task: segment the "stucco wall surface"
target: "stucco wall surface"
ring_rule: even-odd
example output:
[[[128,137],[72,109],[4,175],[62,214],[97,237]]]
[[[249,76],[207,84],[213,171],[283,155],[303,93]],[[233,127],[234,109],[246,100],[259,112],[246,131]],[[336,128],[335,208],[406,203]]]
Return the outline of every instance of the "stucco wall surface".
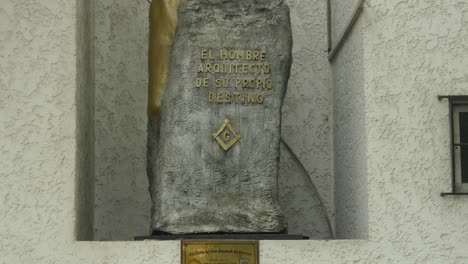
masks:
[[[148,235],[149,227],[150,204],[146,174],[146,129],[147,125],[146,112],[147,88],[147,16],[150,4],[143,0],[134,1],[96,0],[95,8],[96,112],[96,182],[95,189],[94,234],[96,240],[131,240],[135,235]],[[307,1],[290,0],[286,2],[290,8],[293,31],[293,64],[289,86],[283,109],[283,136],[305,166],[315,185],[317,193],[306,179],[307,176],[293,157],[283,148],[280,175],[280,201],[287,217],[290,232],[303,234],[316,238],[328,238],[332,235],[327,221],[333,222],[333,180],[331,175],[330,96],[329,84],[330,72],[326,49],[326,2],[321,0]]]
[[[466,54],[468,46],[468,1],[392,1],[374,0],[367,2],[367,7],[363,17],[364,81],[366,104],[367,169],[368,174],[369,230],[370,241],[378,241],[378,250],[373,251],[372,257],[395,262],[420,263],[468,263],[468,197],[452,197],[442,198],[439,194],[450,189],[449,127],[447,102],[439,102],[436,95],[449,94],[468,94],[468,58]]]
[[[333,179],[331,171],[331,131],[330,126],[331,104],[329,84],[330,80],[330,66],[327,60],[327,53],[326,2],[319,0],[308,1],[294,0],[288,0],[287,3],[290,9],[293,34],[293,61],[288,88],[283,107],[282,126],[282,137],[296,155],[307,171],[314,186],[311,186],[297,160],[293,158],[288,150],[282,148],[280,171],[280,200],[288,218],[289,232],[305,234],[316,239],[331,238],[331,231],[327,224],[328,220],[333,227],[334,217],[333,188]]]
[[[335,199],[336,221],[336,238],[367,238],[367,221],[368,217],[367,208],[367,176],[366,121],[365,113],[366,105],[363,81],[363,59],[364,53],[362,39],[362,20],[359,20],[351,34],[352,34],[333,61],[333,98],[334,110],[333,114],[334,156]],[[345,17],[351,16],[349,12]]]
[[[360,0],[349,0],[345,1],[341,0],[330,0],[331,14],[332,23],[331,24],[331,35],[332,45],[336,44],[347,26],[359,1]],[[355,46],[352,43],[351,46]]]
[[[349,78],[362,79],[364,89],[367,179],[369,227],[368,240],[334,241],[261,241],[261,263],[347,263],[386,263],[463,264],[468,262],[468,201],[466,197],[440,198],[439,193],[449,189],[448,113],[446,103],[437,101],[437,94],[466,94],[468,62],[466,58],[468,3],[464,1],[396,1],[368,0],[358,28],[362,33],[363,66],[362,77],[353,77],[354,71],[349,71]],[[76,5],[71,1],[50,0],[41,2],[29,1],[0,1],[0,91],[0,169],[1,176],[0,263],[179,263],[179,244],[175,242],[75,242],[76,123],[76,90],[84,80],[77,79],[76,23],[81,23],[82,17],[77,18]]]
[[[103,0],[95,0],[95,65],[96,91],[95,102],[96,106],[95,187],[94,236],[98,240],[129,240],[138,235],[145,235],[149,233],[150,201],[146,176],[146,166],[147,80],[148,4],[145,0],[131,1]]]
[[[47,263],[47,257],[62,254],[64,241],[71,241],[75,236],[75,184],[76,170],[75,161],[77,146],[76,128],[77,114],[76,98],[83,98],[82,94],[77,97],[76,88],[85,82],[85,76],[78,81],[76,27],[78,8],[74,1],[9,1],[1,0],[0,5],[0,188],[1,201],[0,206],[0,263]]]

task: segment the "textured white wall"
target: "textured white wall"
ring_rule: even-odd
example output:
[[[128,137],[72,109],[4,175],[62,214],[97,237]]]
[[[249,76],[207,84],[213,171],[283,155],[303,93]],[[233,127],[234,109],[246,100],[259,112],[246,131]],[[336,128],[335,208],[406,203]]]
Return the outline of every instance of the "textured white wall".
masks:
[[[362,78],[365,98],[365,119],[369,232],[367,240],[335,241],[273,241],[261,242],[261,263],[343,263],[386,263],[463,264],[468,263],[468,199],[464,197],[440,198],[439,192],[449,190],[448,114],[446,104],[435,99],[437,94],[467,94],[468,62],[465,55],[468,43],[467,21],[468,5],[465,1],[394,1],[368,0],[358,28],[362,33],[362,77],[352,77],[354,70],[348,73],[350,79]],[[75,192],[76,162],[76,94],[83,81],[77,79],[76,23],[82,23],[83,17],[77,17],[76,3],[69,1],[50,0],[41,2],[26,1],[0,2],[0,71],[4,77],[0,78],[0,172],[1,176],[0,231],[0,263],[174,263],[180,263],[180,248],[178,242],[75,242]]]
[[[334,111],[333,115],[334,127],[333,131],[334,139],[334,164],[335,192],[336,227],[336,238],[366,238],[368,217],[367,208],[367,174],[366,123],[365,116],[366,104],[364,91],[363,60],[364,53],[361,27],[363,19],[357,21],[357,23],[343,47],[332,62],[333,76],[333,101]],[[352,16],[357,1],[335,1],[331,1],[333,22],[332,32],[333,36],[340,36]],[[331,40],[334,46],[339,40],[335,37]]]
[[[338,42],[339,38],[345,29],[349,22],[356,7],[360,0],[349,0],[345,1],[341,0],[329,0],[331,8],[331,17],[332,21],[331,26],[331,31],[332,43],[335,44]],[[355,45],[350,45],[353,46]]]
[[[305,234],[314,239],[331,238],[331,231],[328,226],[327,221],[333,225],[334,218],[333,189],[333,180],[331,172],[331,139],[330,128],[331,104],[329,84],[330,80],[330,68],[327,58],[326,2],[321,0],[306,1],[298,0],[288,0],[287,3],[290,9],[293,34],[293,61],[288,88],[283,108],[282,127],[282,137],[287,142],[304,166],[315,186],[311,186],[304,178],[308,176],[300,169],[300,165],[294,160],[286,149],[282,147],[280,170],[280,200],[288,218],[289,232]]]
[[[76,173],[77,144],[84,146],[83,140],[77,139],[77,103],[84,97],[83,93],[77,94],[77,87],[83,87],[87,77],[77,71],[77,21],[82,22],[77,17],[79,9],[74,1],[0,1],[0,177],[1,181],[0,188],[0,235],[0,263],[46,263],[48,258],[54,258],[55,252],[62,252],[62,244],[75,238],[75,211],[76,177],[82,177]],[[79,115],[82,121],[87,119],[87,113]],[[84,165],[80,163],[80,170],[84,172]]]
[[[438,94],[468,94],[468,61],[466,52],[468,47],[468,1],[392,1],[374,0],[369,2],[362,22],[364,58],[364,82],[366,102],[366,120],[369,220],[369,236],[372,241],[379,241],[379,248],[371,256],[413,263],[468,263],[468,197],[456,197],[440,198],[439,193],[450,189],[450,174],[448,114],[447,103],[437,101]]]
[[[96,0],[95,14],[96,18],[96,151],[95,226],[95,240],[128,240],[137,235],[146,235],[149,231],[149,195],[147,190],[146,165],[147,35],[147,17],[149,5],[145,0],[132,1]],[[331,234],[327,221],[333,221],[333,181],[330,170],[331,165],[330,130],[330,92],[329,88],[330,72],[326,49],[326,2],[321,0],[307,1],[291,0],[287,2],[290,7],[294,38],[292,73],[285,101],[283,123],[283,136],[304,164],[317,188],[318,194],[306,180],[306,176],[297,163],[283,147],[280,177],[281,188],[280,197],[289,225],[289,232],[308,235],[314,238],[329,238]],[[324,208],[331,219],[327,220]],[[324,206],[319,201],[319,195],[322,199]]]

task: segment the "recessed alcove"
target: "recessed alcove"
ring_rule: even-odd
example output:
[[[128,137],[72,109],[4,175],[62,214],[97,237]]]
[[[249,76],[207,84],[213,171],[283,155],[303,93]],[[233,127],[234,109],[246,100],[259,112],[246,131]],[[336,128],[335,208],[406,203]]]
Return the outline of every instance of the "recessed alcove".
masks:
[[[260,241],[260,263],[465,263],[468,232],[468,202],[465,195],[440,197],[440,193],[451,189],[451,150],[450,111],[445,100],[437,101],[438,95],[466,95],[468,61],[466,56],[468,5],[457,1],[396,1],[366,0],[364,11],[342,48],[330,65],[327,61],[323,27],[324,10],[322,0],[302,1],[290,1],[295,35],[295,63],[283,121],[285,139],[305,166],[325,205],[332,209],[337,238],[355,238],[348,240]],[[136,95],[121,95],[125,90],[108,81],[127,70],[124,65],[135,58],[117,58],[115,67],[124,70],[103,70],[112,56],[122,53],[117,43],[127,40],[115,36],[125,33],[116,22],[105,22],[113,12],[119,20],[132,10],[133,3],[108,2],[100,7],[100,22],[90,23],[92,1],[4,1],[1,6],[2,53],[0,63],[3,73],[0,86],[2,92],[1,129],[2,218],[1,263],[177,263],[181,254],[181,242],[135,242],[122,235],[136,224],[119,230],[121,218],[132,219],[128,201],[119,207],[106,206],[102,195],[94,200],[94,189],[126,191],[122,199],[107,190],[110,203],[133,199],[129,190],[145,188],[144,175],[131,174],[114,164],[140,169],[142,163],[123,154],[133,151],[128,146],[105,149],[111,156],[95,157],[95,131],[104,130],[111,138],[122,127],[96,122],[95,113],[115,109],[102,117],[110,119],[109,124],[122,123],[130,110],[122,109]],[[288,151],[283,151],[282,180],[291,180],[291,188],[286,189],[294,199],[282,199],[288,203],[306,204],[303,193],[314,195],[302,179],[301,167]],[[113,239],[129,240],[125,242],[92,243],[94,227],[99,231],[107,224]],[[117,140],[100,136],[96,142],[122,143],[133,138],[127,126]],[[93,52],[93,28],[99,23],[102,28],[96,36],[102,38],[104,52]],[[95,88],[94,75],[106,80],[98,92]],[[332,4],[353,5],[353,0],[331,0]],[[109,217],[94,226],[95,213]],[[94,163],[99,163],[104,174],[95,176]],[[342,21],[335,18],[332,25],[337,36],[336,25]],[[133,183],[138,175],[142,180],[141,187]],[[335,12],[337,18],[347,18],[346,13]],[[94,103],[98,93],[102,98],[99,106]],[[94,71],[94,58],[102,64]],[[123,179],[132,179],[124,189]],[[301,224],[309,218],[300,214]],[[288,214],[298,213],[294,205]],[[334,180],[322,181],[316,179],[327,179],[334,174]],[[135,51],[129,50],[128,56],[135,56]],[[131,40],[125,47],[136,45]],[[115,32],[108,36],[101,32]],[[126,90],[138,89],[133,85]]]
[[[83,15],[91,24],[84,27],[78,37],[83,59],[79,64],[85,89],[78,97],[80,108],[78,144],[82,146],[77,154],[79,173],[77,180],[77,240],[111,241],[132,240],[134,236],[149,235],[150,202],[146,174],[146,139],[147,59],[148,1],[89,0],[84,2],[82,12],[90,11]],[[280,202],[288,219],[290,233],[306,235],[313,239],[331,239],[336,232],[339,238],[365,238],[367,233],[367,211],[365,165],[358,157],[365,154],[365,141],[361,136],[359,122],[364,121],[363,108],[356,108],[351,100],[347,107],[343,102],[340,92],[344,90],[346,68],[329,63],[325,49],[327,41],[327,5],[325,1],[306,2],[298,0],[289,0],[294,40],[293,55],[294,59],[289,86],[283,109],[282,133],[285,144],[281,146],[280,185]],[[354,123],[354,119],[343,119],[340,115],[349,115],[348,109],[357,113],[359,123]],[[359,89],[360,82],[358,78],[353,86]],[[333,81],[332,72],[341,78]],[[334,93],[330,92],[335,85],[338,90]],[[345,138],[349,131],[352,140]],[[363,56],[357,53],[351,54],[347,53],[352,56]],[[338,56],[337,60],[348,60]],[[334,169],[337,179],[333,178]],[[337,125],[340,120],[345,122]],[[359,102],[357,93],[355,99]],[[333,111],[338,118],[333,117]]]
[[[333,128],[334,183],[335,189],[335,227],[337,239],[368,239],[368,193],[367,168],[368,164],[366,120],[366,106],[364,90],[363,47],[362,27],[361,20],[357,19],[344,44],[331,62],[332,74]],[[331,43],[337,43],[342,38],[346,28],[352,19],[353,13],[363,1],[357,0],[351,1],[331,1]]]

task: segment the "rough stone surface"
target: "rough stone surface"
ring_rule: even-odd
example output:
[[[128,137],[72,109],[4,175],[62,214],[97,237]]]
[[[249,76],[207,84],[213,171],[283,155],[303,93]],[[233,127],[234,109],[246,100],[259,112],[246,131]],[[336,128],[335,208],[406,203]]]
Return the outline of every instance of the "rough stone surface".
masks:
[[[99,240],[130,240],[136,235],[147,234],[150,221],[150,198],[147,190],[146,165],[147,126],[146,113],[147,89],[147,62],[148,2],[142,1],[98,0],[95,5],[96,27],[95,39],[96,69],[96,173],[94,223],[94,239]],[[329,238],[332,234],[324,221],[328,216],[333,222],[333,180],[331,170],[331,148],[330,125],[331,118],[330,83],[330,67],[327,59],[326,18],[326,2],[321,0],[306,1],[298,0],[287,0],[290,9],[293,35],[293,65],[283,107],[282,122],[282,136],[298,156],[317,188],[316,194],[307,181],[307,176],[287,150],[281,149],[279,184],[279,194],[281,206],[284,211],[290,232],[303,234],[315,238]],[[327,215],[319,201],[319,197],[323,200]]]
[[[153,203],[151,230],[173,233],[256,232],[283,232],[287,227],[278,203],[278,175],[281,128],[281,109],[290,73],[292,37],[288,7],[281,1],[240,1],[188,1],[179,7],[179,24],[173,46],[168,85],[163,96],[160,121],[149,121],[148,162],[150,189]],[[213,64],[270,64],[271,71],[244,74],[234,73],[223,74],[197,73],[200,65]],[[223,150],[212,136],[225,124],[225,120],[229,120],[235,132],[241,136],[240,141],[227,151]],[[250,61],[246,59],[224,60],[219,57],[222,50],[256,50],[266,52],[266,61]],[[246,78],[271,79],[273,88],[252,89],[235,86],[236,80]],[[245,95],[245,99],[232,99],[232,103],[209,102],[209,93],[239,93]],[[227,78],[230,82],[229,88],[216,88],[213,81],[217,78]],[[210,80],[207,88],[196,88],[195,79],[207,76]],[[213,59],[201,60],[201,50],[212,50]],[[247,96],[262,94],[263,103],[248,101]],[[157,125],[161,125],[157,142],[150,139],[158,136]],[[227,142],[234,139],[233,133]]]

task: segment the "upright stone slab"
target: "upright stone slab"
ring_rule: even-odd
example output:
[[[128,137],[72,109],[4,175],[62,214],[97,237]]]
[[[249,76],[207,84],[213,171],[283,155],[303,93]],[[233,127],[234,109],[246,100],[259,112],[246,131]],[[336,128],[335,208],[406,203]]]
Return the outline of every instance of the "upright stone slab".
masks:
[[[172,53],[168,84],[162,99],[161,120],[148,122],[148,173],[152,203],[152,230],[176,234],[186,233],[214,233],[218,232],[243,233],[284,232],[287,226],[278,204],[278,188],[277,184],[281,120],[281,109],[290,72],[292,39],[289,10],[282,0],[192,0],[183,2],[179,8],[179,22]]]

